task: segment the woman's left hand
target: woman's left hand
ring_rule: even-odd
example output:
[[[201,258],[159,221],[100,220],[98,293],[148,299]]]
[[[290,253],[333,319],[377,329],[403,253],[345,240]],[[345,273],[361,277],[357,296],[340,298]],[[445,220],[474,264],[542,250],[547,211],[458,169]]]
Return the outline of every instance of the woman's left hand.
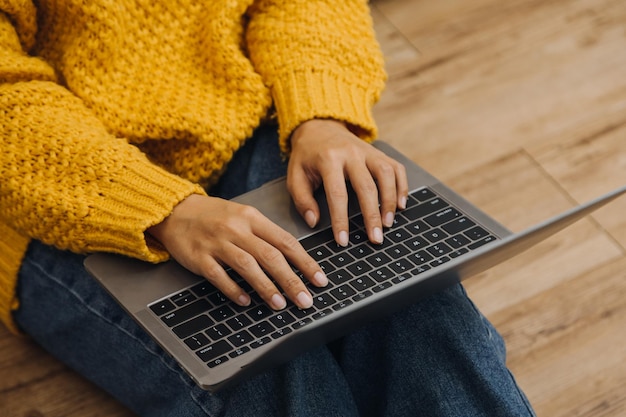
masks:
[[[346,179],[350,182],[357,196],[369,239],[372,243],[383,243],[383,227],[391,227],[397,209],[405,209],[408,193],[408,183],[404,166],[356,136],[343,123],[333,120],[315,119],[302,123],[293,133],[291,139],[291,155],[288,168],[287,186],[297,209],[309,226],[314,227],[320,218],[320,209],[313,195],[314,191],[323,184],[328,202],[333,232],[337,243],[345,247],[349,241],[348,198]]]

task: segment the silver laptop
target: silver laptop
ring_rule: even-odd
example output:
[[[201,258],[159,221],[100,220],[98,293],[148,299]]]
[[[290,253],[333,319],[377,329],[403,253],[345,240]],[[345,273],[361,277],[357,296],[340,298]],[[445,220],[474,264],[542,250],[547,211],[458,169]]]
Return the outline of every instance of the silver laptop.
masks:
[[[327,206],[322,192],[318,196],[323,215],[318,227],[312,231],[303,221],[293,206],[283,178],[236,198],[238,202],[254,206],[276,223],[299,238],[303,246],[320,264],[329,278],[329,285],[324,288],[309,287],[314,299],[314,306],[304,311],[291,304],[281,311],[273,311],[231,270],[230,275],[252,294],[252,305],[244,308],[229,301],[207,281],[191,273],[173,261],[154,265],[112,254],[94,254],[85,259],[85,267],[139,324],[160,344],[203,389],[214,391],[288,360],[308,349],[328,342],[370,321],[397,310],[426,296],[489,268],[523,251],[626,192],[626,186],[519,233],[513,234],[386,143],[379,141],[374,145],[406,166],[411,192],[407,208],[397,213],[394,226],[385,232],[385,241],[381,246],[368,243],[354,194],[350,206],[350,244],[344,249],[333,242]]]

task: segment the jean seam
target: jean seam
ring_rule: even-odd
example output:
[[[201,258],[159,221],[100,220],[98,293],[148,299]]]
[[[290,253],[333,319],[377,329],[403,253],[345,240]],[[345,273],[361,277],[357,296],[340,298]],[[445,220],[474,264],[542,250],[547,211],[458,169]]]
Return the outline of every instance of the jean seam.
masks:
[[[190,388],[188,392],[191,399],[207,416],[212,417],[211,413],[194,397],[193,393],[194,383],[184,375],[165,361],[163,356],[146,344],[141,340],[125,329],[107,318],[88,304],[77,292],[67,286],[53,275],[49,274],[43,267],[36,262],[30,259],[25,259],[24,263],[28,263],[39,271],[51,281],[55,283],[72,295],[83,307],[105,323],[114,327],[128,337],[134,340],[150,354],[158,358],[165,368],[174,373],[186,386]],[[155,343],[157,347],[159,346]]]

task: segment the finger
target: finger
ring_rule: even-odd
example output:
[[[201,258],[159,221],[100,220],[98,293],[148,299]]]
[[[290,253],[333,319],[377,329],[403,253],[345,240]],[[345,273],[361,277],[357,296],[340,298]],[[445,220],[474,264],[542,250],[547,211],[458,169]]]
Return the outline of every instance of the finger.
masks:
[[[200,275],[206,279],[229,299],[242,306],[246,306],[250,305],[251,300],[249,295],[229,276],[221,265],[212,257],[207,257],[202,267]]]
[[[246,280],[259,295],[269,306],[275,310],[280,310],[286,307],[286,301],[279,290],[261,268],[259,264],[252,254],[237,245],[232,245],[224,254],[221,260],[232,268],[245,280]],[[259,243],[255,242],[249,242],[253,245]]]
[[[383,242],[382,222],[380,213],[379,204],[378,188],[370,172],[365,165],[359,165],[350,169],[348,173],[353,188],[357,196],[367,232],[370,241],[379,244]]]
[[[319,207],[313,195],[315,190],[313,184],[302,170],[293,168],[287,178],[287,187],[296,208],[309,227],[313,228],[317,225],[320,215]]]
[[[329,208],[332,228],[335,240],[340,246],[347,246],[349,241],[348,204],[348,197],[345,177],[341,170],[333,170],[330,174],[323,176],[324,182],[325,192]]]
[[[393,164],[386,160],[378,159],[376,162],[368,166],[378,185],[378,193],[380,201],[380,214],[383,226],[390,227],[393,225],[395,214],[398,204],[396,180],[396,173]]]
[[[396,175],[396,185],[397,189],[396,193],[398,200],[398,208],[402,209],[402,210],[406,208],[409,191],[408,180],[405,167],[400,163],[396,161],[395,169]]]
[[[279,227],[272,223],[270,227],[275,230],[260,230],[262,226],[255,230],[259,235],[267,236],[266,240],[282,254],[287,261],[301,272],[305,278],[311,282],[314,286],[322,287],[328,285],[328,279],[319,265],[306,251],[293,235],[288,233]],[[295,290],[292,294],[296,293]]]
[[[294,302],[297,306],[303,309],[311,307],[313,303],[311,295],[303,282],[294,272],[281,252],[275,247],[261,239],[257,242],[254,255],[263,268],[276,282],[290,300]],[[263,293],[259,293],[263,298]],[[266,291],[264,289],[259,291]]]

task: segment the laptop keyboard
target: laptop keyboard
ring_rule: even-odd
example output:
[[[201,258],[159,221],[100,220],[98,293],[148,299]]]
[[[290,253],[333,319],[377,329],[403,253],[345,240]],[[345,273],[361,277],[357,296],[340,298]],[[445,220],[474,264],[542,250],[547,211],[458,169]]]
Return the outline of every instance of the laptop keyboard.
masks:
[[[302,310],[289,301],[287,307],[280,311],[271,310],[245,281],[232,270],[227,271],[252,296],[251,306],[241,307],[232,302],[208,282],[204,281],[149,305],[153,313],[205,363],[212,368],[276,340],[309,324],[402,282],[425,272],[492,241],[498,239],[488,232],[428,188],[422,188],[409,195],[407,209],[397,212],[393,227],[386,231],[384,243],[376,246],[368,241],[361,214],[351,217],[350,243],[347,248],[335,244],[330,227],[322,230],[300,241],[309,254],[318,262],[328,277],[329,283],[324,289],[307,284],[315,303],[310,309]]]

